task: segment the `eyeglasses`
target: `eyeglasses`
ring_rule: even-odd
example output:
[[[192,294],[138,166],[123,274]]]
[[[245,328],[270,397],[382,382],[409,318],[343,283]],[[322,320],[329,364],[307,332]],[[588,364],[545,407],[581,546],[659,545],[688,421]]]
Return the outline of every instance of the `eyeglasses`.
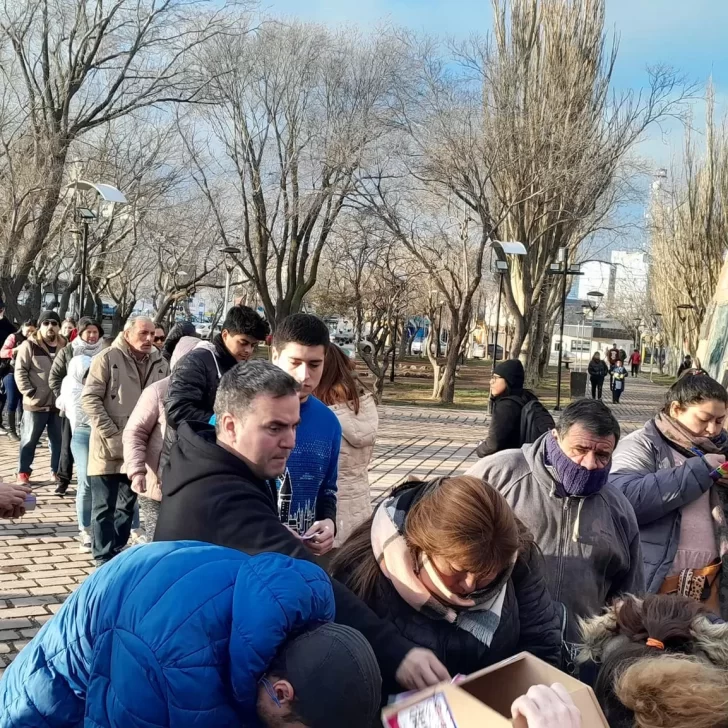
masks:
[[[154,342],[157,343],[163,343],[166,339],[166,337],[164,336],[155,336],[154,338]]]
[[[50,320],[46,320],[41,323],[41,326],[47,327],[50,326],[54,327],[58,327],[59,325],[56,321]]]

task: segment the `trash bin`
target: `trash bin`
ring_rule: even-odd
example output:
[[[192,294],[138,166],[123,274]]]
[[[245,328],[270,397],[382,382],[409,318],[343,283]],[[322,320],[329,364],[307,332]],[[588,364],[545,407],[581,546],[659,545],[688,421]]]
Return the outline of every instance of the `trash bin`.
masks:
[[[587,382],[588,376],[586,372],[582,372],[570,371],[570,389],[571,401],[586,397]]]

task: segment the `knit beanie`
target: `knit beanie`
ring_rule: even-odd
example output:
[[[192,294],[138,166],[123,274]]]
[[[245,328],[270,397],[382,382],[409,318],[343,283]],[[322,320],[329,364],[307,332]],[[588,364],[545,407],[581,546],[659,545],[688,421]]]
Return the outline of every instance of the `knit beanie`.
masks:
[[[521,361],[517,359],[512,359],[503,361],[494,368],[494,373],[504,379],[511,390],[518,390],[523,389],[525,378],[525,372]]]
[[[60,326],[61,321],[59,315],[55,311],[51,310],[42,311],[38,319],[38,326],[41,326],[43,322],[49,320],[54,321]]]
[[[95,326],[98,330],[100,339],[103,335],[103,330],[101,326],[94,318],[90,317],[83,317],[79,320],[78,327],[78,335],[80,336],[87,328],[91,326]]]

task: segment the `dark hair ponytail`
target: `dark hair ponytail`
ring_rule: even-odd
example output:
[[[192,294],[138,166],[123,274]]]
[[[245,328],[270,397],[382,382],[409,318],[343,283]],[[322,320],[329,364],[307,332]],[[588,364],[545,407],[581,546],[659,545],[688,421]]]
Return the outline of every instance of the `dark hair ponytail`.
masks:
[[[672,404],[677,404],[681,409],[710,401],[718,401],[728,405],[728,392],[725,387],[711,377],[702,370],[689,370],[682,375],[669,389],[666,394],[663,412],[668,413]]]

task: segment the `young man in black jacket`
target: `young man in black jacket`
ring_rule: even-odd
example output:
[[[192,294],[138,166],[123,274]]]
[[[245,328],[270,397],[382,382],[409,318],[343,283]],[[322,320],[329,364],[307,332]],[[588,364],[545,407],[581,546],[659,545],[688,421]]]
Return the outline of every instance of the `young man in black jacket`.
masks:
[[[265,339],[269,332],[269,325],[257,312],[247,306],[234,306],[228,312],[223,324],[221,334],[216,335],[211,342],[202,343],[178,362],[171,377],[165,408],[168,430],[177,430],[182,423],[194,421],[208,423],[213,414],[216,393],[221,377],[238,362],[246,361],[251,357],[259,342]]]
[[[276,552],[312,561],[316,560],[304,539],[282,524],[280,514],[289,505],[276,489],[275,478],[285,472],[286,462],[295,444],[295,430],[300,420],[299,385],[290,375],[264,360],[236,366],[223,377],[218,388],[215,406],[216,423],[214,427],[200,422],[184,423],[179,429],[179,441],[173,448],[162,478],[163,497],[154,541],[197,540],[238,549],[247,553]],[[407,689],[418,689],[448,678],[447,671],[431,652],[416,647],[401,636],[393,626],[381,620],[346,587],[332,579],[337,609],[336,621],[360,630],[372,645],[384,677],[394,678]]]

